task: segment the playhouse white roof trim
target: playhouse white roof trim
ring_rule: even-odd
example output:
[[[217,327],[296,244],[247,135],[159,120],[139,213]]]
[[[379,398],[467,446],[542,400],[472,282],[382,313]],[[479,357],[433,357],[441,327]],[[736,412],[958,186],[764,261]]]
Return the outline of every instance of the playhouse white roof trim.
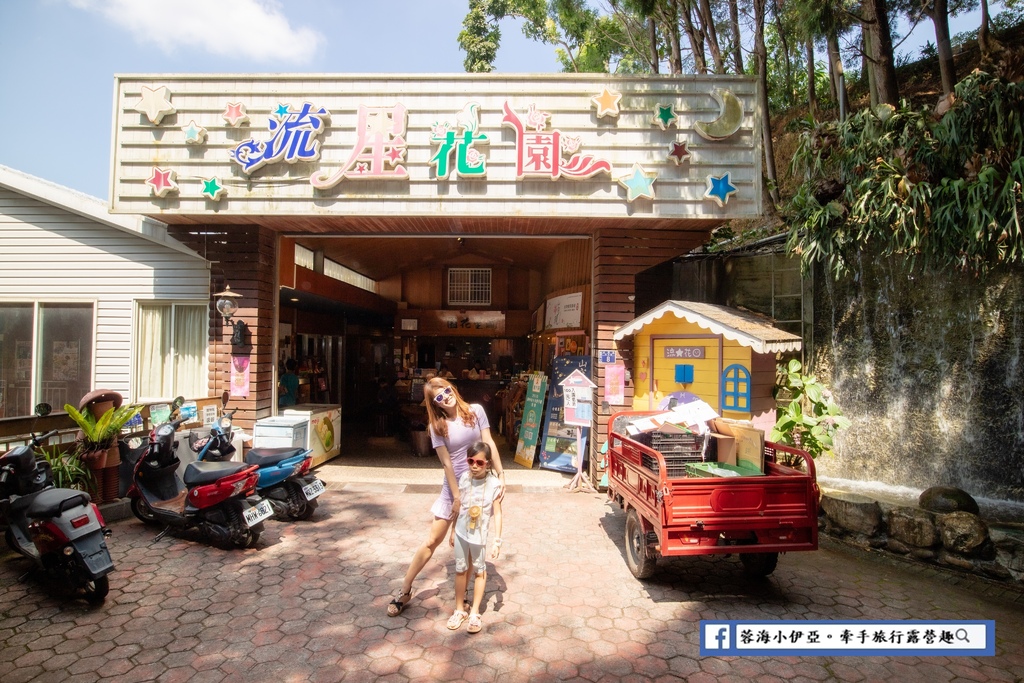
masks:
[[[766,319],[752,313],[720,305],[685,301],[669,300],[616,330],[613,335],[615,342],[635,334],[646,326],[670,313],[676,317],[750,348],[760,354],[799,351],[803,343],[799,336],[776,328]]]
[[[20,194],[113,228],[140,236],[150,241],[189,256],[206,261],[201,256],[168,234],[166,224],[141,215],[127,214],[116,215],[110,213],[105,201],[0,164],[0,186]]]

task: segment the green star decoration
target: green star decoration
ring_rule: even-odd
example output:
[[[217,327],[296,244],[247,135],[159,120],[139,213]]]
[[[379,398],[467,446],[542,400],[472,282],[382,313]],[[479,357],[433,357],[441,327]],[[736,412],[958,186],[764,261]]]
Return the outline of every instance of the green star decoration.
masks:
[[[631,202],[640,197],[645,197],[652,200],[655,198],[653,184],[658,176],[658,172],[649,172],[644,170],[638,163],[634,163],[630,174],[622,176],[617,179],[618,184],[627,189],[627,201]]]
[[[219,201],[226,193],[226,188],[222,185],[217,177],[213,177],[208,179],[203,179],[203,184],[204,188],[202,194],[207,196],[211,201]]]
[[[655,113],[651,124],[659,126],[662,130],[666,130],[669,126],[674,124],[678,126],[678,118],[671,104],[658,104],[655,109]]]

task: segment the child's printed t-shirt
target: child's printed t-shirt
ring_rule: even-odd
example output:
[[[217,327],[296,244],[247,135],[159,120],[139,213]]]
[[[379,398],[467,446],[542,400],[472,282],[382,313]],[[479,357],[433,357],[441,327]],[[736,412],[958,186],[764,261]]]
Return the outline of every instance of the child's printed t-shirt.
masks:
[[[492,472],[482,479],[474,479],[467,471],[459,480],[461,505],[455,528],[456,534],[467,543],[483,546],[486,542],[489,524],[493,511],[493,502],[497,497],[500,490],[500,481]],[[480,507],[480,515],[476,518],[475,525],[471,525],[471,510],[475,507]]]

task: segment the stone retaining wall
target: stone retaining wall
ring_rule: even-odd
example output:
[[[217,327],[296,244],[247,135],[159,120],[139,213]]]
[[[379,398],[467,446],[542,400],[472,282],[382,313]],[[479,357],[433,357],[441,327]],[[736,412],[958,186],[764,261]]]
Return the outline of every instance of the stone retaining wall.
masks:
[[[907,506],[882,502],[859,494],[833,491],[823,493],[818,526],[821,532],[867,549],[882,550],[927,563],[938,564],[1024,587],[1024,525],[989,525],[977,515],[962,511],[943,514]]]

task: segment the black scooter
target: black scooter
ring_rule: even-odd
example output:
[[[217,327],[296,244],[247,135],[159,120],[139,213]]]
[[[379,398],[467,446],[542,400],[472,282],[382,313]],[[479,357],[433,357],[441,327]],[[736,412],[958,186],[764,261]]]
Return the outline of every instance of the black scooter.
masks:
[[[105,540],[110,534],[98,509],[91,501],[89,494],[82,491],[53,487],[52,471],[48,462],[36,460],[36,449],[57,431],[55,430],[39,436],[33,435],[28,444],[17,447],[0,457],[0,515],[9,525],[5,535],[8,547],[29,559],[58,585],[68,586],[92,604],[102,603],[110,590],[108,575],[114,568]],[[52,412],[49,404],[38,404],[35,415],[42,417]]]
[[[156,426],[149,435],[148,442],[134,449],[122,441],[121,493],[129,498],[133,514],[146,524],[167,526],[157,537],[157,540],[172,529],[198,528],[212,542],[221,546],[245,548],[256,544],[264,528],[263,520],[274,515],[269,502],[254,494],[258,479],[257,466],[231,462],[194,462],[189,464],[181,479],[177,474],[180,461],[176,454],[176,430],[187,418],[178,418]],[[181,407],[180,399],[175,399],[175,408]]]

